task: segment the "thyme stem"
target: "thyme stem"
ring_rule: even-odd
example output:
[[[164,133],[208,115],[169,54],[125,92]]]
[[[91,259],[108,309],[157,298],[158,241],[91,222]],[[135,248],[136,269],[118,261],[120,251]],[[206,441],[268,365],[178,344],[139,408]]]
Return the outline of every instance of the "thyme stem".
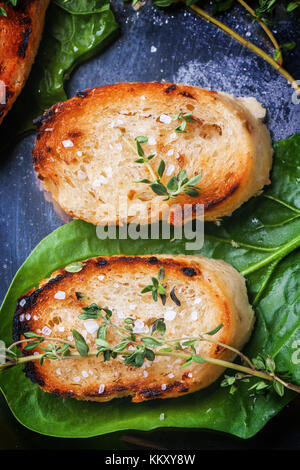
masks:
[[[270,375],[260,371],[227,361],[219,359],[207,357],[202,358],[205,362],[220,366],[226,369],[228,368],[234,370],[245,373],[245,374],[261,378],[272,382],[276,381],[281,383],[285,387],[294,391],[300,394],[300,387],[286,382],[274,375]],[[37,355],[25,356],[12,359],[8,364],[0,364],[0,371],[10,367],[13,365],[23,364],[29,362],[39,360],[42,358],[43,354],[39,354]],[[157,351],[154,355],[165,357],[174,357],[184,359],[190,358],[190,353],[171,351],[173,352],[161,351]],[[82,359],[79,353],[71,352],[68,356],[62,356],[59,360],[72,359]],[[128,356],[132,353],[124,351],[116,353],[119,355]],[[95,357],[98,352],[89,352],[87,357]]]
[[[196,12],[196,13],[215,25],[225,32],[230,36],[239,42],[267,62],[285,78],[297,92],[300,96],[300,86],[297,84],[295,79],[286,70],[264,51],[260,48],[254,44],[250,42],[241,36],[236,32],[226,25],[202,9],[195,5],[191,5],[189,8]]]
[[[271,41],[274,46],[276,50],[280,51],[280,47],[276,39],[271,31],[261,18],[260,18],[255,15],[255,11],[243,0],[237,0],[251,15],[260,25],[263,29]],[[281,66],[283,61],[282,59],[282,55],[280,55],[278,61],[279,65]]]

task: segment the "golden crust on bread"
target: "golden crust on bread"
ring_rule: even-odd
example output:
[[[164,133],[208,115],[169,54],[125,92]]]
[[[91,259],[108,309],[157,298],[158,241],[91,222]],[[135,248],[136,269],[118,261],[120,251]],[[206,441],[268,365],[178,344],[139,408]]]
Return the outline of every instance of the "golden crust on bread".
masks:
[[[26,81],[32,66],[41,39],[44,23],[44,19],[49,0],[19,0],[16,7],[5,6],[7,17],[0,15],[0,80],[5,84],[6,92],[6,104],[0,104],[0,124],[20,93]],[[4,4],[0,2],[0,7]]]
[[[248,301],[244,278],[231,266],[224,262],[199,256],[167,255],[143,256],[120,256],[92,258],[83,262],[82,270],[74,274],[61,269],[53,273],[50,279],[43,280],[37,290],[32,289],[20,299],[14,318],[14,341],[21,339],[27,330],[56,337],[69,339],[73,329],[78,330],[85,338],[91,350],[95,349],[95,336],[101,320],[82,320],[78,318],[84,307],[93,303],[111,309],[113,313],[111,320],[119,326],[124,325],[124,317],[133,317],[145,336],[149,327],[156,319],[164,317],[167,329],[165,336],[169,338],[196,335],[212,330],[222,322],[223,327],[213,338],[237,348],[242,348],[251,334],[254,318],[253,311]],[[44,390],[60,396],[76,398],[80,400],[107,401],[117,397],[131,396],[134,403],[155,398],[170,398],[193,392],[208,386],[219,377],[224,369],[211,364],[194,364],[184,369],[180,368],[184,360],[175,358],[156,357],[154,362],[146,361],[141,368],[125,365],[121,357],[104,362],[102,356],[63,360],[45,360],[42,366],[37,361],[26,364],[25,373]],[[151,293],[141,294],[141,289],[148,284],[152,276],[156,276],[160,266],[165,268],[165,283],[169,292],[176,285],[176,294],[182,305],[177,306],[168,296],[166,306],[152,300]],[[196,346],[198,354],[233,361],[233,353],[212,343],[202,342]],[[106,339],[112,344],[118,344],[120,338],[110,327]]]
[[[95,224],[129,222],[133,220],[142,223],[149,222],[150,206],[152,211],[152,222],[162,218],[161,213],[163,197],[155,194],[147,184],[137,183],[139,179],[150,178],[146,166],[135,163],[136,155],[124,141],[124,137],[133,143],[136,136],[143,135],[153,139],[144,145],[146,155],[156,152],[157,156],[149,162],[156,169],[161,158],[166,162],[166,170],[162,180],[164,184],[181,170],[186,169],[189,178],[201,172],[203,177],[198,185],[200,191],[198,198],[184,194],[163,204],[175,208],[169,219],[171,223],[178,224],[184,204],[204,204],[205,220],[215,220],[225,215],[229,215],[244,202],[261,190],[269,182],[272,154],[270,136],[265,126],[245,100],[224,94],[184,85],[151,82],[147,83],[123,83],[86,90],[68,101],[52,106],[36,123],[38,134],[33,154],[35,169],[45,188],[66,212],[73,216]],[[196,122],[188,123],[185,133],[179,134],[173,132],[180,122],[172,120],[172,113],[191,113]],[[125,202],[129,208],[125,217],[117,205]],[[167,115],[169,122],[162,122],[161,115]]]

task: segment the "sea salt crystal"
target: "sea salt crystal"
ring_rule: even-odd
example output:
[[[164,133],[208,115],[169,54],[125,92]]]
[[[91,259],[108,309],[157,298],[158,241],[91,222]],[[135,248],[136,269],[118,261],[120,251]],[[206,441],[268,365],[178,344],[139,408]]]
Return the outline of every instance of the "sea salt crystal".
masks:
[[[74,146],[73,142],[72,141],[68,139],[69,140],[66,140],[62,141],[62,143],[65,148],[69,148]]]
[[[148,375],[149,375],[147,371],[144,371],[144,377],[148,377]]]
[[[101,282],[104,278],[104,275],[99,275],[98,278]]]
[[[191,378],[192,378],[192,373],[188,373],[188,377]]]
[[[141,95],[140,99],[141,97],[141,100],[146,100],[145,96],[143,95]]]
[[[153,45],[152,44],[150,51],[151,49],[151,53],[155,53],[157,50],[157,48]]]
[[[105,388],[104,384],[101,384],[99,388],[99,389],[98,393],[101,394],[104,392]]]
[[[77,151],[77,156],[81,157],[82,155],[82,151]]]
[[[196,321],[198,318],[198,313],[195,311],[194,310],[191,314],[191,320]]]
[[[108,181],[107,178],[101,175],[98,179],[94,180],[94,182],[92,184],[93,187],[98,187],[102,185],[100,184],[107,184]]]
[[[52,331],[49,327],[45,326],[44,326],[41,331],[42,334],[46,336],[49,336],[50,335]]]
[[[143,321],[138,319],[139,320],[136,320],[133,330],[133,333],[142,333],[144,332],[144,328],[145,326]]]
[[[167,152],[167,156],[172,156],[174,152],[174,151],[175,150],[171,149]]]
[[[80,380],[81,380],[79,376],[75,376],[77,377],[74,377],[73,381],[76,383],[80,382]]]
[[[175,167],[173,164],[170,164],[167,169],[166,174],[168,176],[172,175],[173,171],[174,173]]]
[[[170,378],[174,378],[174,374],[173,373],[169,373],[171,374],[168,374],[169,379]]]
[[[99,326],[98,323],[93,320],[86,320],[88,321],[84,321],[84,326],[87,332],[91,334],[95,333],[98,329]]]
[[[176,140],[177,139],[177,135],[175,132],[171,134],[170,137],[171,140]]]
[[[57,375],[61,375],[61,370],[59,367],[57,370],[56,368],[56,373]]]
[[[38,320],[38,316],[34,315],[33,318],[33,320],[37,321]]]
[[[149,145],[156,145],[156,141],[154,137],[150,137],[148,140]]]
[[[166,384],[162,384],[161,387],[161,388],[163,391],[166,390],[167,387]]]
[[[117,143],[116,146],[117,150],[122,151],[122,144],[121,143]]]
[[[200,304],[202,302],[202,298],[201,297],[197,297],[194,301],[194,304]]]
[[[134,351],[135,350],[134,346],[130,345],[128,348],[129,351]]]
[[[26,303],[26,300],[24,299],[22,299],[19,303],[19,304],[22,308]]]
[[[31,316],[31,315],[27,313],[25,316],[25,318],[28,322],[30,320]]]
[[[177,152],[176,151],[174,155],[176,159],[179,159],[180,158],[180,154]]]
[[[131,304],[129,307],[129,308],[131,311],[135,310],[136,306],[135,304]]]
[[[60,332],[64,332],[65,330],[64,326],[59,326],[58,329]]]
[[[161,422],[162,421],[165,419],[165,414],[163,413],[161,413],[159,418]]]
[[[107,167],[106,169],[105,167],[105,172],[108,178],[111,178],[113,173],[112,168],[113,167]]]
[[[169,124],[172,122],[172,118],[169,116],[165,114],[160,115],[160,118],[159,118],[162,123]]]
[[[85,378],[89,377],[88,376],[88,375],[87,371],[83,370],[82,372],[82,376]]]
[[[176,315],[176,312],[173,310],[167,310],[164,315],[164,319],[167,321],[171,321],[175,319]]]
[[[81,170],[79,170],[78,169],[77,174],[78,179],[82,180],[86,179],[87,176],[86,173]]]
[[[66,295],[64,291],[58,291],[54,296],[55,299],[61,300],[65,299]]]

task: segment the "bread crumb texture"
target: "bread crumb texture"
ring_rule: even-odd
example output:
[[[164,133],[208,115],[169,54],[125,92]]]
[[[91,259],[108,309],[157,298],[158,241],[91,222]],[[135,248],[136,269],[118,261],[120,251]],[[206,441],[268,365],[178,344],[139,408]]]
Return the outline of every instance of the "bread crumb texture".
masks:
[[[236,348],[242,348],[251,335],[254,319],[253,311],[248,301],[244,278],[231,266],[225,262],[197,256],[184,256],[156,255],[152,256],[117,256],[94,258],[84,261],[82,271],[71,273],[62,269],[54,273],[51,278],[41,282],[39,289],[30,291],[19,300],[14,320],[14,341],[23,338],[24,331],[31,331],[55,338],[65,338],[73,342],[72,330],[77,329],[85,339],[91,351],[96,349],[95,339],[102,320],[83,320],[78,318],[84,307],[93,303],[110,309],[113,313],[111,319],[113,323],[124,326],[124,319],[129,316],[135,320],[134,332],[147,335],[151,324],[159,318],[164,318],[166,325],[166,338],[178,338],[197,335],[212,330],[222,322],[223,327],[213,338]],[[60,396],[71,397],[81,400],[106,401],[116,397],[131,396],[134,402],[157,398],[177,397],[207,387],[219,377],[224,369],[211,364],[192,364],[182,370],[183,358],[158,357],[152,362],[146,360],[141,368],[125,365],[121,356],[104,363],[102,356],[63,360],[45,360],[41,367],[39,361],[28,363],[25,369],[26,374],[46,391]],[[141,294],[142,288],[151,283],[151,277],[156,276],[160,267],[165,269],[165,282],[168,293],[174,286],[181,305],[176,305],[168,295],[166,305],[152,300],[151,293]],[[197,353],[202,356],[233,360],[234,356],[230,351],[209,342],[201,342],[196,345]],[[121,341],[114,329],[108,328],[107,341],[116,345]],[[129,344],[128,351],[134,348]]]

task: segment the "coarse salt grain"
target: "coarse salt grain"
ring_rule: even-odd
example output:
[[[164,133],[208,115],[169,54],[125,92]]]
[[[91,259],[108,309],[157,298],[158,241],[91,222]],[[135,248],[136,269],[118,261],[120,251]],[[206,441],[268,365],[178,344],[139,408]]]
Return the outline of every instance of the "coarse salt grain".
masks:
[[[105,171],[108,178],[111,178],[113,173],[112,167],[108,167],[104,169],[106,170]]]
[[[177,152],[176,151],[174,155],[176,159],[179,159],[180,158],[180,154]]]
[[[89,377],[88,376],[88,375],[87,371],[83,370],[82,372],[82,376],[85,378]]]
[[[159,418],[161,422],[162,421],[165,419],[165,414],[163,413],[161,413]]]
[[[37,321],[38,320],[38,316],[36,315],[34,315],[33,318],[33,320]]]
[[[98,278],[101,282],[104,278],[104,275],[99,275]]]
[[[194,310],[191,314],[191,320],[195,320],[194,321],[198,319],[198,313],[195,311]]]
[[[148,377],[148,375],[149,375],[147,371],[144,371],[144,375],[143,373],[144,377]]]
[[[74,146],[73,142],[72,141],[68,139],[69,140],[66,140],[62,141],[62,145],[66,148],[69,148]]]
[[[170,164],[167,169],[166,174],[168,176],[172,175],[173,171],[174,173],[175,167],[173,164]]]
[[[141,95],[140,99],[142,100],[146,100],[145,96],[143,95]]]
[[[135,349],[131,344],[128,348],[129,351],[134,351]]]
[[[167,387],[166,384],[162,384],[161,387],[161,388],[163,391],[166,390]]]
[[[136,334],[144,332],[144,326],[145,326],[143,321],[138,319],[139,320],[136,320],[133,330],[133,333],[138,333]]]
[[[152,44],[150,51],[151,49],[151,53],[155,53],[157,50],[157,48],[153,45]]]
[[[82,155],[82,151],[77,151],[77,156],[81,157]]]
[[[58,329],[60,332],[64,332],[65,330],[64,326],[59,326]]]
[[[74,377],[73,381],[76,383],[80,382],[80,380],[81,380],[79,376],[75,376],[77,377]]]
[[[174,320],[176,316],[176,312],[173,310],[167,310],[164,315],[164,319],[168,321],[170,321]]]
[[[191,376],[193,376],[191,372],[189,374],[188,372],[188,377],[191,378],[193,377]]]
[[[154,137],[150,137],[148,140],[149,145],[156,145],[156,141]]]
[[[159,118],[162,123],[168,124],[172,122],[172,118],[169,116],[165,114],[160,115],[160,118]]]
[[[31,316],[31,315],[27,313],[25,316],[25,318],[28,322],[30,320]]]
[[[194,304],[200,304],[202,302],[202,298],[201,297],[197,297],[194,301]]]
[[[171,140],[176,140],[177,139],[177,135],[175,132],[171,134],[170,137]]]
[[[99,389],[98,393],[101,394],[104,392],[105,388],[104,384],[101,384],[99,388]]]
[[[174,378],[174,374],[173,373],[169,373],[171,374],[168,374],[169,379],[170,378]]]
[[[19,304],[22,308],[26,303],[26,300],[24,299],[22,299],[19,303]]]
[[[121,151],[122,149],[122,144],[121,143],[117,143],[116,146],[117,150]]]
[[[129,308],[131,311],[135,310],[136,306],[135,304],[131,304],[129,307]]]
[[[44,326],[41,331],[42,334],[46,336],[50,335],[52,331],[49,327],[45,326]]]
[[[58,291],[54,296],[55,299],[61,300],[65,299],[66,295],[64,291]]]
[[[82,180],[86,179],[87,176],[85,172],[81,170],[79,170],[78,169],[77,174],[78,179]]]
[[[59,367],[57,370],[56,368],[56,373],[57,375],[61,375],[61,370]]]
[[[99,326],[98,323],[93,320],[86,320],[88,321],[84,321],[84,326],[87,332],[91,334],[95,333],[98,329]]]
[[[168,156],[172,156],[174,152],[174,150],[172,149],[168,151],[167,154]]]

